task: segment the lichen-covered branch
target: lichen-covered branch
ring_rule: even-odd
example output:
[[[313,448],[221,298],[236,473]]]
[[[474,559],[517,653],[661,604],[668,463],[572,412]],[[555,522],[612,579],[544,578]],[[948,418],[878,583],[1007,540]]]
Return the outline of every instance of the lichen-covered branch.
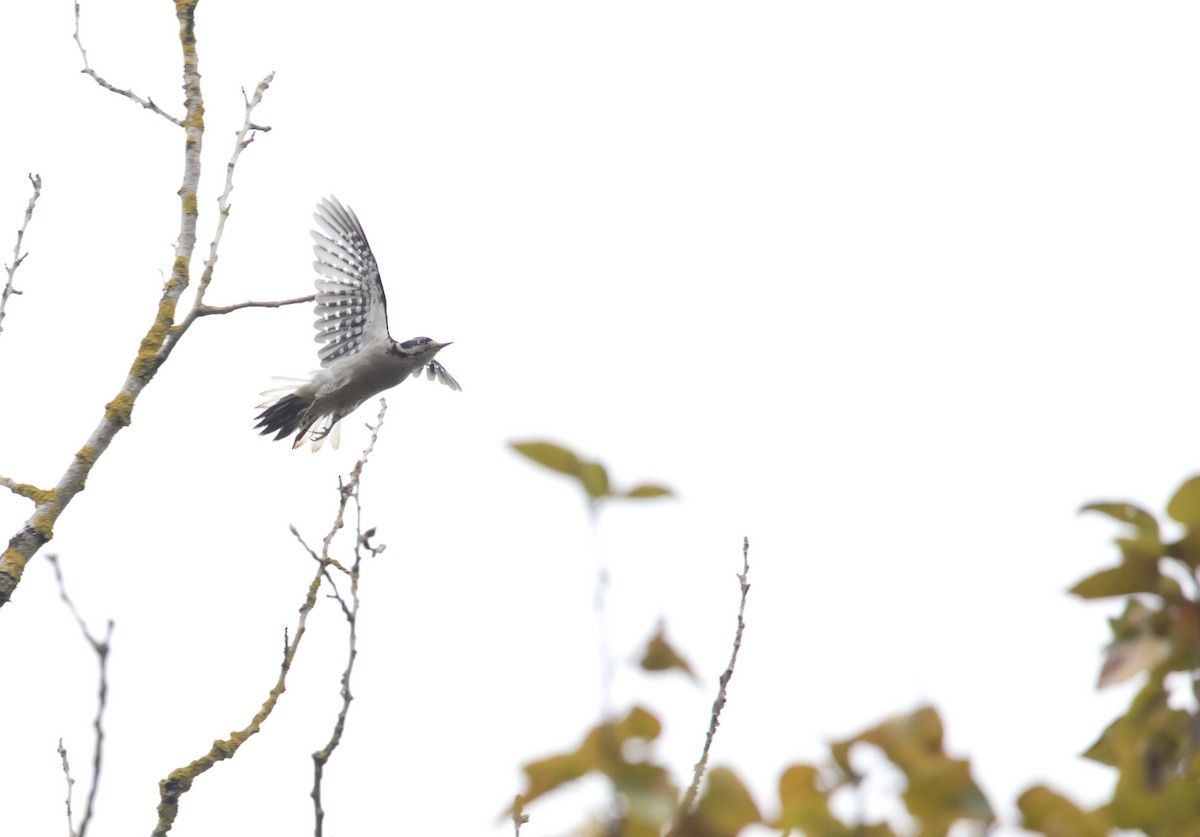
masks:
[[[7,277],[3,290],[0,290],[0,333],[3,333],[3,322],[7,301],[12,294],[20,295],[21,291],[14,288],[13,284],[16,271],[25,259],[28,253],[21,254],[21,247],[26,230],[32,216],[37,201],[40,195],[42,183],[40,175],[30,174],[29,178],[33,187],[33,193],[28,203],[22,224],[17,233],[13,253],[13,261],[5,266]]]
[[[180,226],[171,273],[164,286],[153,321],[142,338],[129,372],[117,395],[106,406],[100,422],[83,447],[77,451],[57,484],[52,489],[40,490],[7,481],[0,484],[35,501],[36,509],[0,556],[0,608],[10,600],[31,557],[52,538],[57,519],[76,494],[83,490],[92,467],[121,429],[129,425],[138,396],[168,358],[187,328],[200,316],[227,312],[203,304],[201,287],[187,315],[177,324],[179,301],[191,283],[191,265],[197,237],[198,199],[204,129],[204,106],[195,37],[195,10],[198,0],[177,0],[175,6],[182,52],[185,117],[181,120],[162,114],[184,131],[184,159],[182,183],[177,193],[180,201]],[[219,203],[219,222],[202,279],[204,289],[210,283],[232,188],[233,170],[242,151],[252,140],[253,132],[269,130],[252,122],[251,115],[271,80],[270,74],[259,85],[253,97],[246,100],[246,120],[226,169],[226,186]],[[76,4],[76,38],[88,73],[103,87],[163,112],[127,91],[118,90],[91,71],[78,29],[78,8]],[[247,303],[226,307],[229,311],[244,307],[274,307],[299,301],[291,300],[277,303]]]
[[[330,545],[337,532],[344,526],[345,512],[350,499],[356,496],[363,469],[373,449],[386,412],[386,402],[381,399],[381,408],[368,445],[352,470],[346,483],[339,485],[339,504],[335,518],[324,541],[320,556],[306,544],[297,529],[292,525],[291,532],[318,565],[300,609],[296,628],[289,640],[285,631],[284,655],[280,671],[267,699],[246,728],[231,734],[229,738],[216,741],[209,752],[185,766],[175,770],[159,783],[160,798],[157,823],[152,837],[163,837],[170,831],[177,816],[180,797],[189,790],[197,777],[211,768],[219,761],[233,757],[242,744],[259,731],[286,689],[286,679],[306,630],[307,618],[315,606],[319,590],[331,566],[341,567],[330,555]],[[344,716],[349,700],[349,667],[343,677],[344,706],[338,722],[344,724]],[[351,666],[353,661],[353,640]]]

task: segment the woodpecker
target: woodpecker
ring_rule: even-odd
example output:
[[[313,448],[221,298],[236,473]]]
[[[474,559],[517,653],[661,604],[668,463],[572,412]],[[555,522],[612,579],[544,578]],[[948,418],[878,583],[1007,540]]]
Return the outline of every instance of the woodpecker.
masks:
[[[339,447],[340,420],[354,411],[367,399],[425,371],[429,380],[437,380],[456,391],[462,390],[458,383],[434,357],[449,343],[440,343],[423,336],[397,343],[388,331],[386,299],[377,263],[361,225],[353,211],[332,197],[320,201],[313,216],[320,230],[313,230],[317,292],[314,305],[316,342],[324,344],[317,352],[322,368],[303,379],[275,378],[288,384],[261,394],[269,396],[257,418],[260,435],[275,433],[275,441],[295,433],[293,449],[309,440],[315,453],[328,437],[333,448]]]

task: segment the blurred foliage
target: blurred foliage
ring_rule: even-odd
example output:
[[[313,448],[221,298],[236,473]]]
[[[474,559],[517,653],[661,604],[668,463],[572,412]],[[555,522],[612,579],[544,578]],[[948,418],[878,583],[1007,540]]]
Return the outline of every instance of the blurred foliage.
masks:
[[[689,811],[678,811],[680,792],[666,767],[654,761],[652,744],[661,732],[661,721],[647,709],[635,706],[623,719],[596,724],[574,750],[525,765],[526,789],[514,810],[583,776],[598,773],[610,782],[615,813],[609,820],[580,832],[626,837],[734,837],[753,824],[781,833],[826,837],[890,837],[897,834],[939,837],[949,834],[987,833],[996,824],[992,807],[973,778],[969,762],[946,754],[942,719],[932,706],[898,715],[832,744],[825,764],[792,764],[780,776],[774,816],[766,815],[734,771],[723,766],[709,769],[697,802]],[[1043,785],[1030,788],[1017,799],[1021,828],[1050,837],[1102,837],[1120,829],[1153,837],[1193,837],[1200,834],[1200,661],[1200,476],[1186,480],[1167,504],[1166,515],[1182,532],[1175,540],[1165,539],[1158,519],[1132,503],[1094,503],[1082,509],[1115,519],[1126,527],[1116,539],[1120,561],[1079,581],[1069,592],[1083,599],[1125,598],[1122,614],[1109,620],[1112,639],[1102,662],[1097,689],[1145,674],[1147,679],[1126,712],[1112,722],[1083,756],[1116,769],[1113,797],[1090,811]],[[604,468],[554,444],[531,442],[512,445],[514,449],[543,466],[576,478],[592,502],[611,497],[662,496],[667,490],[648,484],[626,492],[611,492]],[[900,824],[871,816],[860,795],[867,776],[860,774],[851,753],[864,746],[876,749],[905,779],[900,798],[911,820]],[[641,653],[640,668],[651,673],[680,671],[696,678],[691,667],[667,640],[661,624]],[[849,794],[851,804],[838,804],[835,798]],[[838,811],[861,812],[845,819]]]
[[[665,627],[661,622],[656,632],[647,643],[639,663],[640,667],[646,671],[655,672],[678,670],[696,681],[696,676],[692,668],[679,652],[666,640]]]
[[[612,490],[606,469],[601,464],[583,459],[567,448],[543,441],[509,443],[513,450],[548,469],[570,476],[578,482],[589,500],[594,505],[604,500],[616,498],[633,499],[645,499],[671,496],[670,490],[656,484],[644,483],[624,491]]]

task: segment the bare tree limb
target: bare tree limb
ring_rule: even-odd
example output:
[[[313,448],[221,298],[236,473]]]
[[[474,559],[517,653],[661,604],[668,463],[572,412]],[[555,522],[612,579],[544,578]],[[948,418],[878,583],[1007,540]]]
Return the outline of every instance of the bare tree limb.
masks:
[[[719,725],[719,716],[726,702],[727,687],[732,677],[745,626],[744,619],[745,604],[750,587],[748,580],[749,567],[748,563],[749,539],[744,537],[743,548],[743,572],[737,576],[740,582],[741,596],[737,619],[737,624],[729,663],[719,679],[719,689],[711,711],[710,722],[701,756],[694,768],[693,779],[685,794],[676,814],[676,819],[670,834],[679,833],[683,820],[690,812],[695,801],[701,780],[706,768],[710,750],[716,730]]]
[[[256,88],[253,98],[247,98],[243,88],[244,110],[244,120],[242,128],[237,132],[235,146],[226,167],[226,176],[224,189],[218,200],[218,216],[217,225],[197,291],[194,308],[200,307],[203,303],[204,296],[212,279],[213,272],[218,256],[218,249],[230,207],[227,200],[233,189],[233,176],[238,159],[243,151],[254,141],[256,131],[270,132],[270,127],[259,127],[250,120],[254,109],[260,103],[274,76],[273,72],[262,79]]]
[[[61,756],[68,783],[67,807],[68,823],[72,837],[86,837],[88,827],[93,816],[94,804],[101,772],[104,738],[103,718],[107,701],[107,663],[114,623],[108,619],[104,640],[97,639],[91,632],[66,590],[64,579],[56,555],[48,554],[47,558],[53,566],[61,598],[71,612],[87,641],[97,655],[99,667],[98,708],[93,723],[95,734],[95,742],[93,754],[92,776],[83,817],[78,832],[73,828],[71,805],[71,791],[74,781],[70,776],[66,751],[60,738],[58,750]]]
[[[42,182],[40,175],[30,174],[29,179],[33,187],[33,193],[27,205],[22,224],[17,233],[13,253],[13,262],[5,265],[7,276],[5,285],[0,294],[0,333],[3,333],[3,321],[5,314],[5,307],[10,295],[20,295],[22,292],[13,287],[15,273],[29,253],[24,254],[20,252],[23,239],[41,191]]]
[[[259,731],[286,688],[286,679],[306,630],[306,619],[315,606],[322,581],[327,577],[329,568],[337,563],[329,556],[330,545],[337,532],[344,526],[345,512],[350,499],[356,496],[363,469],[375,445],[386,411],[386,402],[381,398],[381,408],[368,445],[350,473],[347,483],[339,486],[339,506],[334,520],[323,542],[322,554],[317,555],[305,542],[294,525],[290,530],[301,545],[318,564],[299,612],[297,625],[289,640],[286,630],[282,663],[277,679],[266,700],[246,728],[234,733],[227,739],[215,741],[209,752],[184,767],[174,770],[159,783],[160,801],[157,809],[158,820],[152,837],[166,837],[177,816],[180,797],[189,790],[197,777],[211,768],[219,761],[233,757],[242,744]],[[338,723],[344,723],[344,715],[350,699],[347,674],[343,674],[344,704]]]
[[[357,619],[360,603],[358,592],[361,566],[364,551],[374,556],[384,551],[385,545],[371,545],[370,540],[375,534],[374,527],[363,533],[359,488],[360,482],[357,475],[352,475],[351,483],[342,489],[343,507],[346,499],[352,497],[355,503],[356,525],[356,541],[354,549],[354,562],[349,570],[336,563],[327,553],[336,529],[332,529],[326,539],[322,561],[335,599],[339,604],[348,623],[348,646],[347,663],[342,675],[340,694],[342,701],[330,738],[323,748],[313,753],[314,775],[313,789],[310,794],[314,804],[315,837],[323,837],[324,809],[320,798],[325,765],[340,744],[352,698],[350,684],[357,653]],[[334,565],[350,579],[349,603],[342,596],[328,571]],[[362,462],[373,447],[386,410],[386,402],[381,399],[381,408],[376,426],[371,427],[372,434],[368,447],[364,452]]]
[[[206,304],[196,307],[190,316],[193,320],[204,316],[215,315],[221,315],[247,308],[276,308],[298,304],[309,303],[315,301],[315,294],[286,300],[270,301],[248,301],[227,306],[210,306]]]
[[[181,337],[205,308],[199,296],[182,322],[176,327],[176,315],[180,300],[191,282],[191,263],[196,241],[199,185],[204,128],[204,108],[196,45],[194,13],[198,0],[177,0],[175,7],[182,53],[186,116],[181,122],[168,117],[185,131],[183,183],[177,192],[180,200],[180,227],[171,274],[164,286],[155,317],[143,339],[120,392],[106,406],[101,421],[83,447],[79,449],[54,488],[40,493],[35,499],[36,509],[0,555],[0,608],[10,600],[31,557],[52,538],[59,515],[84,487],[93,465],[107,449],[115,435],[131,423],[132,411],[139,395],[169,357]],[[233,169],[241,152],[250,143],[252,132],[268,130],[249,119],[270,82],[270,74],[259,84],[254,97],[246,100],[246,119],[227,168],[226,189],[222,196],[220,223],[202,279],[205,290],[211,280],[216,251],[228,206],[226,201],[231,190]],[[258,303],[236,307],[273,307]],[[205,313],[219,313],[218,308]]]
[[[117,88],[95,72],[89,65],[86,50],[82,43],[80,35],[80,3],[74,3],[75,20],[74,38],[80,51],[84,65],[81,73],[88,75],[101,87],[126,98],[158,114],[176,126],[183,127],[184,122],[166,112],[151,100],[142,98],[130,90],[124,90]]]

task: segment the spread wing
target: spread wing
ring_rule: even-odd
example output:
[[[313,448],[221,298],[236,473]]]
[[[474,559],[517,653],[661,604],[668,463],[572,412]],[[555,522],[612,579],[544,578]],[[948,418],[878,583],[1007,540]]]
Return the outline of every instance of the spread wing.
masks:
[[[319,276],[315,281],[316,342],[326,344],[317,351],[322,366],[326,368],[340,358],[354,354],[370,343],[388,339],[386,300],[376,261],[357,217],[334,197],[319,202],[314,218],[321,230],[313,230],[315,260],[314,267]]]
[[[429,380],[437,380],[441,383],[448,386],[452,391],[461,391],[461,386],[439,362],[435,361],[430,361],[425,368]],[[412,374],[413,378],[419,376],[421,369],[419,366]]]

